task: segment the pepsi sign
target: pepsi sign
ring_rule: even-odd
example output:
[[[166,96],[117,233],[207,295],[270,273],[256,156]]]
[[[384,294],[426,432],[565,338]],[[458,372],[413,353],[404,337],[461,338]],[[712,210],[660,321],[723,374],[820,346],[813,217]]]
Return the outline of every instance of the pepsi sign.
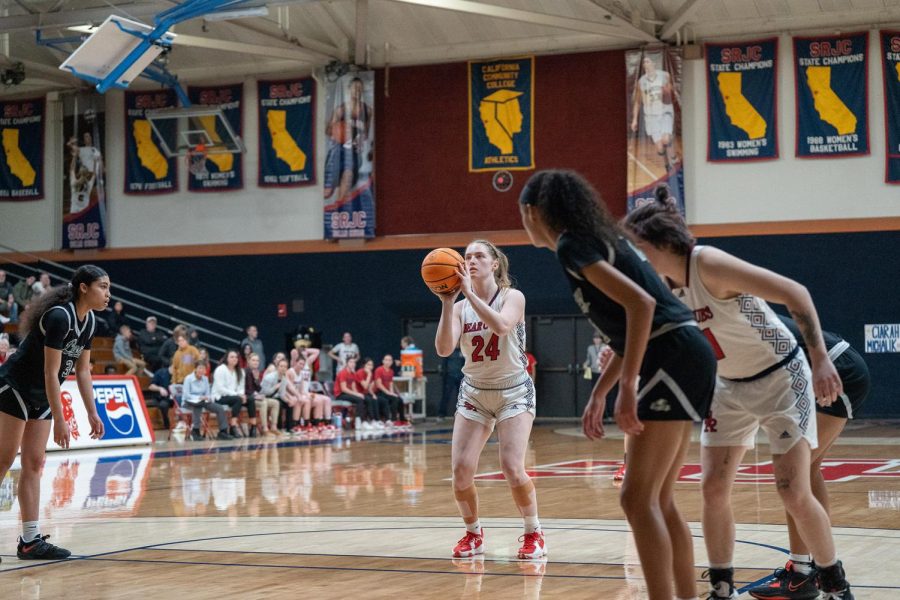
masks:
[[[140,434],[139,427],[131,401],[126,386],[121,384],[94,384],[94,398],[98,409],[98,413],[104,424],[105,430],[104,438],[112,439],[129,438]]]

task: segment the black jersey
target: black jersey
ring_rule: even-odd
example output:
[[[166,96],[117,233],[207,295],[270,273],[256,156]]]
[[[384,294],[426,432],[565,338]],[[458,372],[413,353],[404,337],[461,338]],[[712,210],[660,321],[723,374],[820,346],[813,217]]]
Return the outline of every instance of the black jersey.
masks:
[[[0,379],[21,393],[34,397],[46,399],[46,393],[44,381],[44,347],[60,350],[62,354],[58,377],[60,383],[73,372],[75,364],[85,349],[90,349],[96,323],[94,314],[90,310],[83,321],[78,322],[74,303],[52,307],[43,314],[36,330],[30,331],[20,345],[18,351],[9,358],[0,368]]]
[[[661,333],[675,325],[692,322],[693,318],[691,311],[673,295],[641,253],[625,237],[619,237],[615,244],[584,240],[566,232],[559,237],[556,253],[570,283],[575,301],[614,351],[620,355],[624,354],[626,333],[626,315],[624,307],[590,284],[581,274],[583,268],[600,261],[606,261],[649,294],[656,300],[651,333]]]

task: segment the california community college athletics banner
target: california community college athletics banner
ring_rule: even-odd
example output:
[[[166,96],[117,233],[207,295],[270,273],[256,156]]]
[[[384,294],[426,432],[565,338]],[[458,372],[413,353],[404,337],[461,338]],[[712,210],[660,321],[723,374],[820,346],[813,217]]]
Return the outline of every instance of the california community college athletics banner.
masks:
[[[105,97],[99,94],[64,95],[63,104],[64,181],[62,203],[63,222],[62,249],[105,248],[107,239],[107,207],[104,152],[102,148],[105,137]]]
[[[469,168],[471,172],[506,170],[525,170],[534,168],[534,142],[533,138],[534,100],[534,57],[525,57],[487,61],[473,61],[468,63],[469,79]]]
[[[776,96],[778,38],[772,38],[758,41],[705,45],[707,73],[707,92],[709,121],[708,160],[713,162],[776,159],[778,155]]]
[[[144,115],[146,110],[162,108],[173,108],[178,106],[175,92],[171,89],[145,92],[125,92],[125,134],[126,146],[125,169],[125,194],[151,194],[176,192],[178,187],[177,170],[177,157],[167,158],[162,151],[160,143],[149,122]],[[175,127],[178,123],[174,119],[159,123],[159,127]]]
[[[194,192],[210,192],[238,190],[243,188],[243,152],[227,153],[210,151],[206,155],[205,161],[197,161],[193,163],[188,175],[188,190]],[[193,105],[206,105],[218,107],[237,137],[243,137],[243,113],[242,106],[243,84],[228,85],[203,87],[189,87],[188,94]],[[222,142],[222,137],[227,137],[227,131],[218,131],[224,127],[213,115],[197,117],[206,132],[213,148]]]
[[[868,32],[839,36],[823,36],[812,38],[794,38],[794,49],[797,95],[797,141],[796,156],[801,157],[836,157],[869,154],[867,102],[867,60]]]
[[[326,137],[327,149],[323,187],[324,201],[324,239],[370,238],[375,236],[374,153],[375,146],[374,107],[374,71],[347,73],[335,81],[326,83]]]
[[[45,101],[43,97],[34,99],[0,102],[0,137],[2,137],[2,161],[0,161],[0,199],[5,201],[42,199],[44,195],[43,156]]]
[[[883,64],[885,107],[886,153],[886,183],[900,184],[900,31],[881,31]]]
[[[653,200],[658,188],[660,195],[676,205],[684,215],[684,196],[680,94],[682,79],[682,58],[680,48],[656,48],[629,51],[625,53],[626,71],[627,141],[627,207],[629,211]]]
[[[259,169],[258,186],[263,187],[285,187],[315,184],[315,137],[314,132],[315,102],[315,81],[311,78],[291,80],[258,82],[259,148]]]

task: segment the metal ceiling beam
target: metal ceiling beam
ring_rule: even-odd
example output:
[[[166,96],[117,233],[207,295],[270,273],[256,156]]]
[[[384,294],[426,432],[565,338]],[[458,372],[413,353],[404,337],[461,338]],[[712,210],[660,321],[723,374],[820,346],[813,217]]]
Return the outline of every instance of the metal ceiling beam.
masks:
[[[341,24],[331,4],[324,3],[318,6],[324,14],[323,18],[318,21],[324,32],[332,41],[336,46],[346,48],[350,37],[350,32],[345,30]]]
[[[366,61],[366,50],[368,42],[368,19],[369,9],[368,0],[356,0],[356,17],[355,40],[354,63],[358,65],[365,65]]]
[[[236,20],[227,22],[230,26],[250,31],[279,42],[295,45],[298,49],[308,52],[313,55],[318,55],[323,61],[327,61],[341,58],[339,49],[324,43],[304,37],[300,37],[284,31],[276,24],[268,20],[256,21],[248,21]]]
[[[315,64],[328,62],[329,58],[319,53],[299,48],[282,45],[275,46],[254,44],[216,39],[190,35],[178,34],[173,41],[173,47],[183,46],[188,47],[208,49],[274,58],[286,59],[309,64]]]
[[[667,40],[674,36],[677,31],[687,22],[706,0],[685,0],[678,10],[667,22],[663,27],[659,36],[661,40]]]
[[[400,3],[466,13],[551,27],[603,36],[636,40],[648,42],[658,42],[656,38],[648,33],[620,20],[624,25],[613,24],[613,15],[608,14],[607,23],[602,23],[552,15],[486,4],[469,0],[391,0]]]

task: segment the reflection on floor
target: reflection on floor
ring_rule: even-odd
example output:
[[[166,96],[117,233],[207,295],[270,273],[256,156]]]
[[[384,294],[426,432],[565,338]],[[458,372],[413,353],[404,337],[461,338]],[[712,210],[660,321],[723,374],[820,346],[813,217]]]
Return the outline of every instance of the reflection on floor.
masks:
[[[642,582],[630,534],[622,516],[611,477],[622,449],[620,438],[588,443],[571,425],[536,426],[527,461],[535,478],[550,555],[542,562],[514,560],[522,527],[499,471],[496,443],[488,446],[483,454],[478,484],[486,532],[487,555],[475,560],[449,560],[449,550],[462,533],[449,485],[450,429],[434,424],[414,432],[375,439],[357,439],[160,443],[153,447],[48,454],[41,486],[43,531],[74,552],[74,560],[54,564],[24,563],[13,556],[18,529],[17,466],[0,484],[0,598],[122,598],[184,590],[196,598],[269,598],[281,593],[320,592],[331,598],[460,597],[507,598],[640,598]],[[870,442],[890,438],[891,425],[856,426],[842,441],[825,471],[833,501],[836,542],[860,599],[900,598],[900,576],[895,575],[900,552],[900,458],[896,445]],[[786,535],[776,493],[769,482],[767,447],[761,444],[741,468],[743,484],[735,487],[735,507],[739,525],[735,561],[741,588],[765,579],[785,560]],[[678,501],[694,530],[698,580],[706,559],[699,525],[700,501],[696,477],[697,449],[695,443],[678,487]]]

